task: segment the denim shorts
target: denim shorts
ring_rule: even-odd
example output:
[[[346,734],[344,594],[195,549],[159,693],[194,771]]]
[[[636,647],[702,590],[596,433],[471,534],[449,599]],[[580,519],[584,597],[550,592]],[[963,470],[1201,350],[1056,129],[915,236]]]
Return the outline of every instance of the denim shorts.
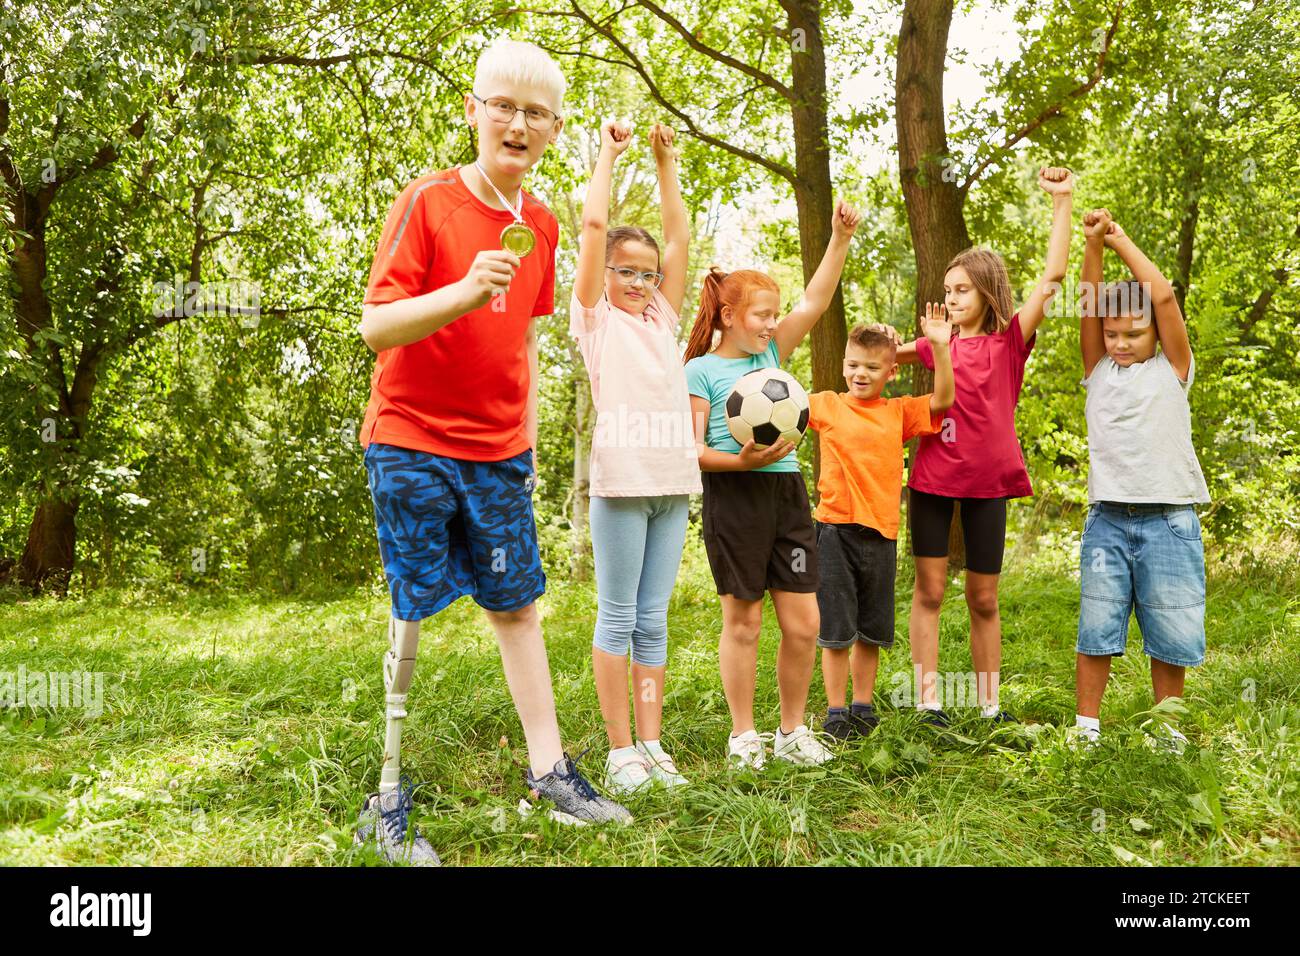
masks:
[[[531,449],[503,461],[485,462],[454,459],[423,451],[372,443],[364,454],[372,498],[380,553],[390,590],[393,617],[414,622],[435,614],[461,596],[470,595],[483,609],[502,612],[523,609],[543,594],[546,584],[537,539],[532,500],[533,478]]]
[[[1200,523],[1193,506],[1187,505],[1133,504],[1102,502],[1091,505],[1082,534],[1080,560],[1081,602],[1077,651],[1088,656],[1121,655],[1125,650],[1130,614],[1135,613],[1143,639],[1143,650],[1148,656],[1175,666],[1194,666],[1203,663],[1206,645],[1204,618],[1206,597],[1204,560]]]

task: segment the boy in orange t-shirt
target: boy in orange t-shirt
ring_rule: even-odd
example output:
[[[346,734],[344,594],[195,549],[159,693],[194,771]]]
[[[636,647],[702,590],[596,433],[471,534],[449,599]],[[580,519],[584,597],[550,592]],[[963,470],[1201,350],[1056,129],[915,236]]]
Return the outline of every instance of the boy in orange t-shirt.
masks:
[[[848,392],[823,391],[811,395],[809,425],[820,433],[821,461],[816,530],[821,579],[817,594],[822,627],[818,638],[828,707],[822,730],[840,739],[869,735],[878,722],[872,702],[880,649],[894,643],[894,585],[905,443],[915,436],[940,432],[943,413],[954,403],[955,389],[948,344],[950,328],[942,306],[928,307],[923,329],[935,355],[935,392],[929,395],[882,399],[883,386],[897,374],[898,332],[885,325],[858,325],[849,332],[843,369]],[[853,682],[852,708],[845,706],[850,668]]]

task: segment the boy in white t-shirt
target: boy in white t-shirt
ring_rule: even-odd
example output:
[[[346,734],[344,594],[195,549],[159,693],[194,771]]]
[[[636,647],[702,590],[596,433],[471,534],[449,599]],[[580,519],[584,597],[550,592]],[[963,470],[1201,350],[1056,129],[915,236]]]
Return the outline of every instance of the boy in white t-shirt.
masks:
[[[1200,524],[1193,505],[1210,501],[1191,437],[1190,411],[1186,394],[1194,376],[1194,363],[1183,315],[1170,283],[1102,208],[1084,216],[1086,243],[1081,279],[1081,338],[1090,460],[1089,507],[1081,543],[1081,599],[1076,672],[1077,695],[1076,738],[1092,743],[1100,738],[1099,711],[1113,656],[1124,653],[1130,614],[1136,613],[1146,655],[1150,656],[1155,702],[1183,695],[1185,668],[1202,663],[1205,651],[1205,570]],[[1103,248],[1115,250],[1133,274],[1130,281],[1101,285]],[[1181,752],[1187,738],[1165,722],[1152,722],[1147,728],[1155,742]]]

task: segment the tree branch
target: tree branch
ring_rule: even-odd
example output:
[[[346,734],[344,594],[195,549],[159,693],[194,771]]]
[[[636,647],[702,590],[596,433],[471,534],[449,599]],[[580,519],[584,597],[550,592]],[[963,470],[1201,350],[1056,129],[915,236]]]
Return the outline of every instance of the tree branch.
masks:
[[[1031,134],[1051,119],[1059,115],[1068,102],[1086,95],[1102,78],[1107,57],[1120,22],[1125,0],[1119,0],[1090,77],[1059,100],[1039,113],[1035,118],[1007,136],[974,170],[959,188],[958,193],[963,200],[971,187],[983,172],[1001,155],[1018,142]]]
[[[115,143],[109,142],[101,146],[88,163],[76,164],[65,168],[50,185],[51,191],[83,175],[109,166],[120,157]],[[143,136],[146,124],[152,112],[151,108],[143,112],[124,132],[137,141]],[[176,93],[170,91],[163,97],[169,107],[175,101]]]
[[[704,44],[678,20],[651,0],[637,0],[637,4],[650,12],[677,32],[691,48],[718,62],[747,75],[773,90],[788,101],[793,102],[795,98],[793,91],[783,83],[771,75],[759,69]]]
[[[700,129],[691,117],[666,98],[634,52],[607,26],[602,26],[577,5],[576,0],[569,0],[575,15],[587,23],[590,28],[613,44],[626,59],[622,62],[615,60],[604,60],[632,70],[640,77],[647,90],[656,101],[684,124],[686,131],[700,140],[762,167],[794,185],[798,182],[795,172],[788,166],[749,150],[744,149]],[[565,51],[550,51],[563,55],[578,55],[590,58],[603,59],[586,52],[575,54]]]
[[[256,56],[250,59],[241,59],[237,61],[238,65],[279,65],[323,68],[373,58],[386,58],[400,60],[419,65],[432,71],[454,89],[459,89],[461,85],[459,81],[447,75],[438,64],[426,58],[396,50],[376,49],[368,49],[322,57],[303,56],[283,53],[271,50],[262,51]]]

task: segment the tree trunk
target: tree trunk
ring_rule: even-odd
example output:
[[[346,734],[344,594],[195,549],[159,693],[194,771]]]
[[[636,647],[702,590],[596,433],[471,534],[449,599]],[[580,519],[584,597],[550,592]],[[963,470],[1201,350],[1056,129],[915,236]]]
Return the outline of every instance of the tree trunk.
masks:
[[[799,98],[791,105],[797,178],[795,188],[804,284],[812,280],[832,235],[831,222],[835,200],[831,177],[827,111],[826,65],[822,37],[820,0],[799,0],[785,3],[791,35],[792,88]],[[848,339],[842,290],[837,286],[829,307],[810,335],[813,391],[845,389],[841,360]],[[820,448],[814,433],[814,488],[820,472]]]
[[[917,285],[914,303],[918,336],[925,302],[943,300],[943,273],[952,257],[970,245],[956,167],[944,161],[948,155],[943,95],[944,63],[954,0],[906,0],[899,40],[896,77],[896,117],[901,183],[917,269]],[[930,391],[928,384],[918,395]]]
[[[971,245],[963,211],[964,198],[958,184],[958,169],[949,161],[943,95],[944,66],[954,0],[907,0],[904,7],[897,52],[896,85],[896,115],[900,178],[918,275],[913,314],[917,316],[915,335],[921,335],[920,320],[926,302],[943,300],[943,277],[950,258]],[[958,567],[964,564],[964,545],[955,508],[949,546],[950,564]],[[923,365],[914,366],[913,394],[925,394],[933,389],[933,376]]]
[[[1199,143],[1193,145],[1189,155],[1184,188],[1184,198],[1186,202],[1179,224],[1179,237],[1176,261],[1176,271],[1172,284],[1180,311],[1186,314],[1185,303],[1189,288],[1194,257],[1195,239],[1200,209],[1199,199],[1204,177],[1204,154]]]
[[[79,504],[79,498],[62,499],[51,496],[38,505],[30,527],[26,546],[18,564],[18,581],[35,593],[47,589],[59,594],[66,593],[75,561],[76,527],[75,519]]]

